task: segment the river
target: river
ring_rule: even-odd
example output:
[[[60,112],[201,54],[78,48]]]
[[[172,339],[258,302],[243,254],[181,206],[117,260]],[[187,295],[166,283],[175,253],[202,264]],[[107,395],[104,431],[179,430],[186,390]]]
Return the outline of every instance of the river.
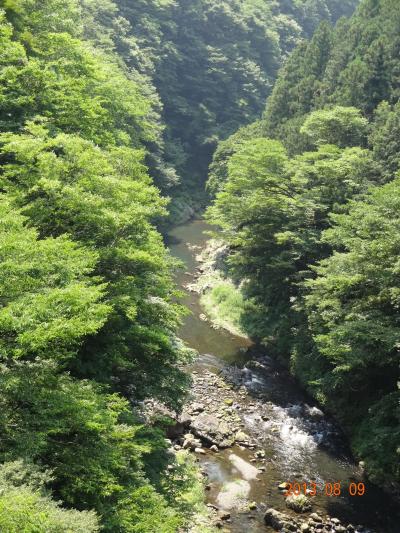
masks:
[[[345,524],[363,524],[365,531],[371,530],[377,533],[395,533],[399,531],[399,519],[394,505],[381,490],[364,480],[362,471],[352,458],[347,448],[345,439],[334,423],[297,385],[284,369],[280,368],[264,354],[258,357],[256,365],[248,363],[252,351],[250,341],[233,335],[224,330],[216,330],[199,317],[203,312],[197,294],[185,291],[182,301],[191,311],[178,334],[190,347],[196,349],[200,355],[191,369],[198,377],[210,372],[218,375],[233,370],[248,393],[241,403],[240,414],[243,430],[256,442],[256,448],[265,458],[256,466],[265,465],[254,475],[249,475],[249,466],[255,463],[254,454],[255,450],[236,445],[218,453],[208,452],[198,458],[208,480],[207,502],[219,507],[224,493],[234,484],[246,484],[248,500],[257,504],[257,508],[244,513],[228,507],[230,518],[224,525],[225,530],[234,533],[246,532],[250,533],[274,531],[263,522],[264,510],[270,507],[296,516],[285,507],[285,498],[277,486],[283,482],[316,482],[318,489],[317,495],[312,498],[313,512],[338,518]],[[191,281],[198,266],[196,256],[209,238],[206,232],[210,229],[203,220],[195,220],[170,231],[169,245],[172,254],[184,262],[185,268],[178,276],[178,282],[182,287]],[[349,496],[349,484],[364,482],[366,487],[364,496]],[[340,483],[342,495],[328,497],[325,493],[325,483]]]

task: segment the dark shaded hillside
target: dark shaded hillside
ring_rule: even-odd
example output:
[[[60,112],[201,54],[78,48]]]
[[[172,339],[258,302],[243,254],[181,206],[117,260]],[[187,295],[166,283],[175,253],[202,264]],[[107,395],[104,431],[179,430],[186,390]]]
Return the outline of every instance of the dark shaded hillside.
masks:
[[[199,187],[203,183],[212,154],[219,139],[225,138],[239,127],[257,118],[273,85],[277,70],[289,51],[305,36],[310,36],[321,20],[336,21],[340,16],[350,14],[357,2],[353,0],[345,2],[335,0],[289,1],[251,0],[213,1],[209,0],[132,2],[128,0],[118,0],[119,12],[129,21],[139,49],[128,56],[122,52],[127,62],[150,76],[160,96],[164,111],[163,116],[166,127],[167,159],[178,171],[185,183]]]

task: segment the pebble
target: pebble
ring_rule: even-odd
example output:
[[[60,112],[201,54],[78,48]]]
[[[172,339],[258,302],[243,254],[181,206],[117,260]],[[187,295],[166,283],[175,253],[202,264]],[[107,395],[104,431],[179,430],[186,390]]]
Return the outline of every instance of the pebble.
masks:
[[[211,509],[218,511],[218,507],[215,505],[210,503],[209,502],[206,506]]]
[[[195,448],[194,451],[195,453],[200,454],[204,454],[206,453],[204,449],[202,448]]]
[[[313,521],[321,523],[322,522],[322,518],[316,513],[312,513],[310,516],[310,517]]]

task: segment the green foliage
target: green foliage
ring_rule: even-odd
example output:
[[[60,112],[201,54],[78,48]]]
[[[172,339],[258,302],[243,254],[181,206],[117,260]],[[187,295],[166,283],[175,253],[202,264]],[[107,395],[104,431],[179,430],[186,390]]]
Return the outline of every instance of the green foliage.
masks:
[[[151,395],[175,408],[181,403],[188,379],[179,366],[187,360],[189,352],[176,341],[175,333],[181,314],[172,277],[173,264],[154,225],[166,214],[167,202],[152,183],[145,162],[153,162],[153,169],[162,167],[162,138],[158,100],[149,81],[137,71],[130,71],[115,54],[118,24],[114,2],[19,0],[7,3],[0,13],[0,164],[0,279],[0,460],[4,463],[0,473],[0,529],[12,533],[118,531],[150,532],[161,530],[175,532],[187,522],[193,511],[179,500],[196,481],[180,467],[182,483],[168,473],[177,461],[168,451],[162,430],[138,421],[139,401]],[[21,464],[20,457],[29,462],[29,468]],[[132,51],[131,40],[125,46]]]
[[[301,128],[300,133],[307,136],[314,145],[333,144],[343,148],[353,146],[362,146],[366,145],[368,121],[363,117],[358,109],[335,106],[334,108],[315,111],[308,115]]]
[[[329,104],[357,108],[370,117],[381,102],[386,99],[391,105],[397,102],[399,96],[398,87],[397,56],[400,22],[398,6],[396,0],[380,0],[376,2],[364,0],[350,20],[340,20],[335,30],[330,29],[327,24],[322,24],[309,43],[305,43],[296,49],[282,69],[272,94],[267,103],[265,118],[269,135],[280,138],[286,143],[288,129],[292,123],[297,124],[294,138],[298,137],[298,125],[296,118],[303,117],[309,112]],[[294,151],[299,151],[299,147],[294,146]]]
[[[390,479],[400,479],[399,462],[399,456],[400,450],[398,445],[400,436],[400,418],[399,409],[400,393],[397,391],[388,394],[374,404],[369,410],[353,439],[355,449],[360,456],[366,459],[370,475],[376,482],[384,482]]]
[[[170,272],[171,264],[160,238],[150,222],[164,212],[165,200],[161,199],[156,188],[152,185],[142,161],[142,152],[126,147],[111,147],[103,149],[75,135],[59,134],[53,137],[43,125],[31,122],[22,134],[4,134],[1,138],[3,145],[2,150],[9,162],[3,168],[3,185],[43,236],[57,236],[67,233],[74,239],[98,250],[99,256],[96,272],[106,280],[105,300],[112,308],[107,321],[94,340],[92,336],[82,348],[81,355],[68,367],[81,377],[90,377],[109,382],[119,381],[121,390],[127,391],[128,386],[136,398],[152,393],[173,402],[185,380],[183,374],[173,367],[179,356],[173,344],[173,332],[180,315],[179,307],[171,302],[174,292]],[[154,365],[156,360],[160,373],[156,374]]]
[[[315,33],[309,43],[305,42],[298,46],[285,64],[281,71],[272,93],[268,100],[264,119],[266,123],[266,128],[268,135],[284,140],[287,138],[288,129],[293,121],[298,117],[302,117],[311,111],[314,107],[314,100],[321,91],[321,83],[320,78],[324,75],[332,45],[333,31],[328,23],[323,23]]]
[[[0,529],[9,533],[64,533],[92,533],[100,531],[98,519],[94,512],[70,510],[62,509],[58,503],[51,499],[44,485],[48,480],[48,476],[30,465],[24,464],[21,460],[2,464],[0,471]]]
[[[253,2],[203,2],[195,0],[188,2],[152,2],[150,6],[139,3],[134,6],[131,2],[119,1],[121,12],[131,23],[135,34],[139,36],[142,47],[148,50],[151,61],[150,71],[164,106],[164,118],[167,125],[167,151],[173,157],[178,169],[187,179],[192,175],[191,184],[203,179],[213,150],[219,137],[225,137],[241,125],[254,119],[266,97],[277,67],[278,49],[278,36],[271,21],[272,15],[268,5],[259,6]],[[177,159],[176,152],[182,154]]]
[[[342,150],[337,147],[328,145],[322,146],[315,152],[307,152],[290,160],[282,144],[276,141],[256,138],[245,142],[229,160],[228,165],[229,178],[209,212],[212,222],[220,225],[224,231],[224,237],[233,249],[229,262],[235,275],[240,279],[248,279],[245,285],[245,293],[256,306],[262,304],[263,324],[261,331],[264,339],[277,342],[284,341],[287,348],[294,319],[292,315],[291,304],[298,297],[298,285],[308,265],[327,253],[326,245],[319,243],[321,231],[328,226],[328,216],[330,212],[340,212],[347,199],[367,191],[368,185],[376,180],[376,171],[370,153],[360,148],[349,148]]]
[[[373,150],[374,158],[379,161],[383,169],[383,174],[387,182],[400,169],[400,105],[391,106],[385,101],[378,106],[375,114],[374,127],[369,139]]]
[[[0,201],[0,296],[1,300],[0,317],[0,333],[1,360],[6,361],[12,359],[24,359],[47,356],[63,362],[73,359],[76,355],[83,338],[96,333],[104,324],[110,311],[110,307],[101,302],[105,287],[89,277],[94,268],[97,258],[96,254],[79,247],[64,236],[39,240],[37,232],[24,226],[25,219],[11,208],[10,203],[3,196]]]
[[[0,526],[2,530],[11,533],[19,533],[23,531],[25,533],[89,533],[99,531],[98,521],[93,512],[80,512],[61,509],[58,504],[49,499],[24,487],[19,487],[16,489],[9,489],[0,495]]]
[[[351,6],[335,1],[297,2],[293,13],[282,3],[258,1],[213,2],[156,0],[135,3],[109,0],[7,0],[0,11],[0,392],[0,530],[10,532],[175,532],[185,527],[193,514],[204,514],[201,483],[191,462],[168,451],[162,426],[144,420],[139,405],[148,396],[178,409],[189,381],[182,368],[190,353],[175,338],[181,314],[172,275],[175,266],[156,227],[167,212],[167,203],[152,181],[165,190],[177,183],[175,167],[198,177],[204,174],[216,141],[255,119],[272,85],[281,57],[323,18],[334,20]],[[297,175],[282,145],[270,141],[271,156],[251,152],[248,139],[262,136],[266,127],[250,126],[224,148],[215,161],[216,191],[232,178],[240,184],[239,164],[248,164],[247,181],[257,170],[260,188],[268,185],[278,201],[280,176],[284,176],[289,190],[281,217],[290,219],[290,193],[318,178]],[[361,149],[320,148],[318,154],[295,163],[299,168],[316,166],[329,158],[353,170],[345,192],[336,195],[335,179],[341,179],[340,169],[335,170],[332,184],[325,183],[336,203],[362,191],[372,172],[361,179]],[[301,200],[325,215],[328,209],[323,200],[305,197]],[[226,154],[238,158],[225,166]],[[266,139],[259,139],[256,148],[262,150]],[[381,64],[379,52],[375,59],[377,73]],[[272,165],[266,174],[261,171],[264,165]],[[249,208],[258,198],[248,197]],[[230,295],[219,294],[221,302]],[[386,132],[382,115],[382,136]]]
[[[211,290],[201,297],[201,302],[203,307],[214,323],[235,334],[243,335],[241,320],[245,310],[246,303],[240,290],[230,282],[226,281],[217,281]]]
[[[1,87],[0,109],[3,119],[0,126],[4,130],[19,130],[24,123],[38,115],[45,116],[54,129],[68,133],[76,133],[101,145],[112,144],[132,144],[138,146],[143,139],[149,139],[154,135],[145,119],[151,110],[138,85],[127,79],[122,70],[99,52],[95,54],[88,45],[66,33],[41,32],[39,27],[39,33],[29,34],[29,43],[23,33],[21,37],[21,44],[8,52],[8,61],[4,64],[0,75]],[[0,22],[3,28],[2,37],[8,50],[11,46],[9,42],[12,36],[9,26],[2,15]]]
[[[225,140],[220,142],[213,156],[213,160],[209,170],[209,177],[207,183],[207,188],[211,194],[215,195],[222,188],[228,177],[228,162],[231,156],[236,153],[236,152],[245,141],[262,135],[262,130],[260,122],[256,122],[242,128]]]
[[[372,192],[365,202],[353,202],[349,214],[334,216],[335,226],[324,234],[324,240],[330,243],[335,253],[315,267],[317,278],[306,283],[307,291],[305,302],[309,317],[310,329],[320,353],[328,361],[328,367],[320,377],[319,386],[332,405],[352,405],[352,411],[338,411],[354,437],[357,451],[370,461],[371,472],[382,479],[384,472],[395,477],[397,460],[396,439],[389,428],[397,425],[395,411],[396,370],[398,365],[399,327],[399,301],[400,291],[398,283],[399,225],[400,184],[398,179]],[[379,442],[385,451],[375,455]],[[362,423],[358,427],[357,422],[361,417]],[[363,438],[370,431],[368,439]]]
[[[397,1],[389,0],[363,0],[351,19],[340,21],[334,30],[324,22],[309,42],[298,45],[281,71],[262,120],[253,135],[239,144],[240,132],[221,145],[210,179],[214,191],[219,191],[209,212],[212,220],[220,226],[231,248],[230,263],[232,274],[244,282],[244,294],[253,304],[253,312],[240,318],[249,333],[269,346],[291,369],[312,394],[338,418],[350,436],[355,454],[365,460],[368,472],[378,483],[399,480],[397,439],[399,425],[397,377],[399,340],[398,219],[400,191],[398,174],[399,164],[398,54],[400,21]]]
[[[117,45],[128,64],[149,75],[154,82],[164,107],[163,115],[167,126],[166,137],[166,149],[168,157],[175,165],[188,189],[198,186],[205,180],[208,165],[218,140],[224,139],[240,127],[251,122],[257,118],[271,89],[278,68],[283,58],[304,35],[310,35],[323,19],[334,22],[342,15],[350,13],[357,2],[352,0],[345,2],[334,0],[296,1],[244,0],[210,0],[131,2],[124,0],[118,0],[119,11],[131,23],[138,50],[128,55],[122,43]]]
[[[54,364],[38,360],[32,363],[18,363],[1,368],[1,434],[0,452],[3,460],[14,460],[19,457],[28,457],[50,469],[54,478],[53,484],[57,493],[67,505],[81,509],[95,509],[102,518],[104,531],[113,531],[124,524],[125,530],[152,531],[148,526],[149,520],[166,520],[173,519],[175,525],[183,520],[148,483],[145,476],[144,467],[145,455],[156,452],[160,458],[165,454],[165,443],[156,430],[146,429],[136,422],[129,403],[116,394],[107,394],[95,383],[74,380],[66,375],[57,375]],[[153,519],[149,503],[159,506],[159,516]],[[144,510],[142,516],[138,509]]]

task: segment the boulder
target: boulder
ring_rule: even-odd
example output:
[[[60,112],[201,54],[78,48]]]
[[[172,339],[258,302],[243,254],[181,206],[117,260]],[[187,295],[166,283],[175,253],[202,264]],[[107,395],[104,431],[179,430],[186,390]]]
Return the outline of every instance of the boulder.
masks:
[[[283,529],[291,531],[296,531],[297,527],[291,519],[286,515],[272,508],[268,508],[264,516],[264,520],[265,524],[270,526],[277,531],[279,531]]]
[[[247,444],[250,442],[250,438],[246,433],[242,431],[238,431],[236,434],[235,438],[236,442],[238,442],[242,444]]]
[[[223,420],[218,419],[215,415],[204,413],[202,413],[192,420],[191,427],[194,434],[204,441],[211,445],[215,445],[221,448],[226,448],[232,446],[234,439],[231,430],[227,423]]]
[[[196,439],[194,435],[190,433],[184,435],[184,439],[182,447],[185,449],[195,450],[196,448],[201,447],[201,442],[197,439]]]
[[[200,454],[204,454],[206,453],[204,449],[200,447],[196,447],[194,450],[195,453]]]
[[[198,402],[194,402],[193,404],[189,406],[190,411],[193,413],[200,413],[204,411],[205,407],[203,403]]]

